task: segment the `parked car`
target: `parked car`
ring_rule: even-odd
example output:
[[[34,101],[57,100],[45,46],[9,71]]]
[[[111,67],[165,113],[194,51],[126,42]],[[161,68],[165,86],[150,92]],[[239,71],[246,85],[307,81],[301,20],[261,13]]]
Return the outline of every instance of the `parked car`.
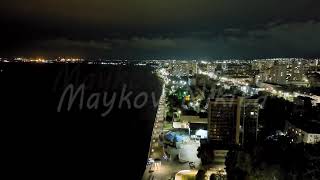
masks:
[[[152,165],[155,161],[151,158],[149,158],[147,164],[148,165]]]

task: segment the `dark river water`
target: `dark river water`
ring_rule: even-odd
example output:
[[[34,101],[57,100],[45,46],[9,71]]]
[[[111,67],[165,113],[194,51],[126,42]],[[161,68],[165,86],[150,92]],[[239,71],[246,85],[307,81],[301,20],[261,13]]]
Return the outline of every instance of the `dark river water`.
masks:
[[[6,166],[12,177],[37,177],[44,178],[53,177],[64,178],[68,177],[72,178],[111,179],[126,179],[130,180],[140,179],[144,170],[147,157],[151,133],[156,110],[156,104],[161,93],[161,84],[158,78],[151,72],[153,68],[130,66],[117,66],[74,64],[70,65],[54,64],[22,64],[6,63],[0,65],[0,100],[1,110],[0,118],[3,125],[2,149],[7,159]],[[73,95],[70,93],[73,87]]]

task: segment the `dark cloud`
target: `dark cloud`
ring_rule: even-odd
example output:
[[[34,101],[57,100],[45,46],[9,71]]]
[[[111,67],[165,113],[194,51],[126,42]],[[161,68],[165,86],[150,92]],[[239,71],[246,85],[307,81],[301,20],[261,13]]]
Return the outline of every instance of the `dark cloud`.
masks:
[[[319,0],[271,0],[267,1],[261,0],[162,0],[135,0],[111,0],[107,1],[99,0],[54,0],[41,1],[33,0],[26,1],[12,0],[0,2],[0,14],[2,18],[3,32],[0,36],[2,40],[1,54],[31,54],[29,52],[51,55],[76,54],[88,56],[125,57],[139,58],[144,57],[196,57],[249,57],[290,56],[318,56],[320,51],[316,44],[320,37],[319,33],[320,5]]]

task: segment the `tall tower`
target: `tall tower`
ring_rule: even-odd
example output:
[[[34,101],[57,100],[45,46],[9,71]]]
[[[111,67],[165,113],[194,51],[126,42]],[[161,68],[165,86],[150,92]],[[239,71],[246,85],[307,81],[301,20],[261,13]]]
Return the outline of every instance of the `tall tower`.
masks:
[[[208,112],[208,138],[212,143],[221,145],[229,147],[231,145],[239,144],[240,132],[240,117],[241,109],[239,105],[239,99],[229,98],[218,98],[210,100]]]
[[[258,119],[260,106],[257,99],[244,99],[244,97],[241,101],[241,110],[240,129],[240,142],[243,145],[256,143],[258,136]]]
[[[240,97],[236,98],[218,98],[210,100],[208,111],[208,138],[212,144],[218,144],[226,148],[228,148],[233,145],[237,145],[255,142],[257,138],[258,128],[258,119],[259,105],[257,99],[247,99]]]
[[[282,85],[287,84],[287,68],[286,64],[281,64],[277,61],[275,61],[274,65],[271,69],[271,82],[273,83],[280,84]]]

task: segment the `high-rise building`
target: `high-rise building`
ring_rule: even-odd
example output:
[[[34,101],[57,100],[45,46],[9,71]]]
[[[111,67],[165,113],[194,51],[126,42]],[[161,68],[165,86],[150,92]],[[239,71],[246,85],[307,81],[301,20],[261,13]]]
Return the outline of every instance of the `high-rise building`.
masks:
[[[248,143],[255,141],[257,139],[258,125],[258,119],[259,105],[256,99],[247,99],[239,97],[240,98],[218,98],[210,100],[208,112],[208,139],[214,144],[218,144],[223,146],[227,148],[233,145],[236,145]]]
[[[240,130],[240,143],[244,145],[249,144],[255,143],[257,141],[258,135],[258,123],[259,112],[260,106],[257,99],[242,99],[240,102],[241,109]]]
[[[168,70],[171,75],[176,76],[186,76],[193,75],[197,74],[197,63],[184,61],[179,61],[172,63],[169,66]]]
[[[286,64],[282,64],[277,61],[276,62],[275,60],[274,65],[271,69],[269,82],[277,84],[284,85],[287,83],[287,66]]]
[[[228,98],[215,98],[217,99],[210,100],[208,112],[208,138],[212,143],[224,145],[228,146],[231,145],[239,144],[240,128],[240,108],[239,104],[238,99]]]

